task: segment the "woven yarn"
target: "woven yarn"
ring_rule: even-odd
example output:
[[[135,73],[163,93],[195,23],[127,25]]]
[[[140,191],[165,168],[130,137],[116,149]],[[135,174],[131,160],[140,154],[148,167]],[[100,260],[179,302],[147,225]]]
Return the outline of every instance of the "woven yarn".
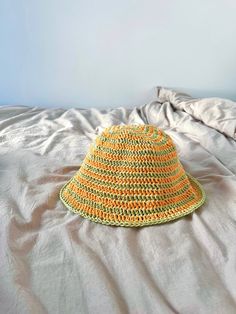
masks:
[[[93,142],[79,170],[62,188],[60,192],[60,198],[67,208],[83,217],[99,223],[118,226],[137,227],[163,223],[186,215],[192,212],[205,202],[205,193],[199,182],[185,171],[178,158],[176,148],[171,137],[161,129],[151,125],[116,125],[105,129]]]

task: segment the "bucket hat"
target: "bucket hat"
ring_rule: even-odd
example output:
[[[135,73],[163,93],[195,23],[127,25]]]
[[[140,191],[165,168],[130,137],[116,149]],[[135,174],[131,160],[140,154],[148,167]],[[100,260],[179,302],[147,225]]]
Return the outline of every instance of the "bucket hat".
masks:
[[[199,182],[188,173],[184,169],[178,158],[177,151],[172,138],[161,129],[154,126],[146,125],[116,125],[106,128],[91,144],[88,152],[79,169],[71,179],[60,189],[60,199],[68,209],[94,222],[110,225],[132,227],[144,226],[164,223],[184,216],[192,212],[203,204],[205,200],[205,193]]]

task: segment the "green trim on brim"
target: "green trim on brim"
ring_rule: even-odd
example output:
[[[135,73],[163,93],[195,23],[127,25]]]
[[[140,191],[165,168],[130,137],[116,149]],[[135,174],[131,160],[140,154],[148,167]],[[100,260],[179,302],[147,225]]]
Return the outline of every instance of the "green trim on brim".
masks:
[[[187,210],[181,211],[176,214],[173,215],[173,214],[168,217],[162,218],[155,220],[149,221],[151,220],[145,221],[146,220],[139,222],[125,222],[113,221],[103,220],[99,218],[92,215],[87,214],[82,210],[78,210],[70,206],[64,199],[62,193],[73,178],[62,187],[60,191],[60,198],[63,203],[68,209],[74,213],[78,214],[84,218],[86,218],[94,222],[106,225],[118,226],[127,227],[137,227],[148,226],[157,224],[161,224],[167,222],[180,218],[189,214],[198,208],[204,203],[206,199],[206,195],[200,183],[193,177],[188,173],[186,171],[186,175],[187,175],[194,190],[201,194],[201,198],[194,205],[190,206]],[[145,215],[144,218],[145,220]]]

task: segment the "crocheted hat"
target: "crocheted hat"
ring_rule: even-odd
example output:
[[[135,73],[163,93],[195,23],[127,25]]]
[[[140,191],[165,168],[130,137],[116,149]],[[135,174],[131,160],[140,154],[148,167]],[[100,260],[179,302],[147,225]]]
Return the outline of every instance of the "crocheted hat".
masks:
[[[171,138],[162,130],[151,125],[117,125],[105,129],[92,144],[80,168],[70,181],[64,185],[60,192],[60,198],[67,208],[76,213],[95,222],[111,225],[132,227],[158,224],[179,218],[192,212],[205,202],[205,194],[199,182],[184,170],[178,158],[175,146]]]

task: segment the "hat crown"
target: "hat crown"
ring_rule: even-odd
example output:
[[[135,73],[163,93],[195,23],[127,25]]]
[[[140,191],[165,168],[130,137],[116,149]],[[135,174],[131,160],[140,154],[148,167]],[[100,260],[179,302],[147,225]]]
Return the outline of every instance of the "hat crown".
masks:
[[[155,127],[151,125],[116,125],[107,128],[102,132],[102,136],[111,139],[117,140],[124,139],[128,139],[131,141],[136,139],[144,142],[148,141],[151,143],[158,142],[160,141],[162,136],[164,135],[169,136],[162,131],[162,130]],[[99,139],[99,135],[98,138],[96,139]]]
[[[153,126],[145,125],[138,126],[133,125],[115,126],[107,128],[96,138],[95,143],[91,145],[90,153],[86,157],[80,169],[80,175],[86,174],[91,175],[95,172],[98,180],[96,184],[106,187],[108,197],[112,196],[117,200],[120,207],[123,201],[128,207],[143,206],[143,204],[127,202],[130,199],[137,197],[136,201],[143,196],[149,194],[149,199],[146,201],[152,201],[159,190],[161,195],[167,194],[171,189],[171,185],[167,183],[179,178],[188,179],[178,159],[176,149],[170,136],[160,129]],[[128,186],[128,190],[123,189]]]
[[[119,126],[107,127],[96,139],[94,144],[91,145],[91,154],[102,155],[108,160],[113,161],[123,160],[128,162],[135,161],[139,162],[139,166],[142,165],[141,161],[151,162],[155,160],[156,162],[167,161],[174,158],[177,159],[177,153],[171,137],[161,130],[151,125],[142,125],[140,126],[134,125]],[[103,151],[103,154],[98,153]]]

